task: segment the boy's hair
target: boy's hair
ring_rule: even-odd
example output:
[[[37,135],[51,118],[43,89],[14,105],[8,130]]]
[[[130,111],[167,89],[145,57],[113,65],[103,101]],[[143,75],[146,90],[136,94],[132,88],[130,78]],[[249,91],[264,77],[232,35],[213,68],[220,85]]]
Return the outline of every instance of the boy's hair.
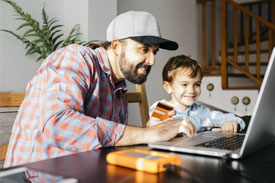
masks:
[[[179,56],[172,57],[168,60],[163,69],[162,73],[162,77],[163,81],[171,82],[173,80],[179,69],[183,69],[186,71],[191,71],[188,75],[192,78],[196,77],[197,74],[201,74],[200,75],[201,80],[203,77],[203,75],[201,67],[198,63],[198,62],[187,56],[183,55],[177,55]]]

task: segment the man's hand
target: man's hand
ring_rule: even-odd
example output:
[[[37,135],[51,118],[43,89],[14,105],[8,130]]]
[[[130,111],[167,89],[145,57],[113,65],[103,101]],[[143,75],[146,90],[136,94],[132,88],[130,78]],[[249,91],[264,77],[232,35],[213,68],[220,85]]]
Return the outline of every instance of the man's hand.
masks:
[[[165,120],[164,121],[154,117],[151,117],[147,123],[147,127],[149,127],[162,123],[166,121],[172,120],[173,121],[181,121],[182,123],[181,130],[180,128],[180,133],[177,134],[182,134],[182,133],[186,134],[186,136],[190,137],[194,135],[196,135],[196,128],[194,124],[189,120],[188,119],[182,120],[174,120],[173,117],[176,113],[176,111],[174,110],[170,111],[169,110],[168,116],[169,114],[170,118]]]
[[[122,136],[115,145],[118,146],[130,145],[141,144],[146,144],[154,142],[162,141],[166,141],[170,140],[175,137],[179,134],[181,133],[185,133],[187,137],[195,136],[196,134],[196,127],[188,120],[175,120],[171,118],[168,119],[163,121],[157,120],[159,121],[155,121],[154,125],[150,126],[148,126],[145,128],[135,127],[126,125],[126,127],[123,135]]]
[[[147,127],[148,130],[155,129],[159,129],[157,130],[161,133],[159,134],[160,136],[163,130],[163,133],[168,133],[165,131],[170,131],[170,129],[173,133],[174,135],[174,131],[177,131],[178,133],[176,135],[180,133],[182,133],[186,134],[186,136],[190,137],[196,135],[196,128],[194,124],[189,120],[174,120],[173,118],[169,118],[169,119],[163,121],[157,120],[159,121],[155,121],[155,124],[149,127]]]
[[[212,131],[216,131],[227,132],[236,133],[238,130],[238,123],[236,122],[224,122],[221,126],[221,128],[213,128]]]

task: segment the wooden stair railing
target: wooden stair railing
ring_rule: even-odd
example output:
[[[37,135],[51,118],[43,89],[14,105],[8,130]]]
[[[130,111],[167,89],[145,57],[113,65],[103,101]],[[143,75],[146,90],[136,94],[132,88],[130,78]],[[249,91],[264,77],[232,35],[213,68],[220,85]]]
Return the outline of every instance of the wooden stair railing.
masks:
[[[270,0],[259,0],[255,2],[255,1],[241,3],[241,7],[242,6],[255,13],[259,16],[265,19],[270,22],[272,22],[272,18],[271,14],[272,10],[272,5]],[[239,38],[239,44],[244,45],[245,41],[244,26],[244,14],[241,12],[239,12],[239,21],[240,25]],[[253,27],[251,21],[253,20],[249,19],[249,40],[253,42],[256,42],[256,28],[254,25]],[[265,27],[260,27],[260,37],[264,39],[266,39],[268,35],[268,29]]]
[[[201,3],[202,5],[202,50],[202,68],[204,73],[211,73],[211,75],[220,75],[220,67],[216,65],[216,28],[215,30],[216,24],[216,15],[215,11],[216,7],[216,1],[214,0],[197,0],[197,3]],[[207,61],[206,45],[207,32],[207,28],[206,15],[207,15],[206,11],[206,7],[208,2],[212,3],[211,4],[211,66],[208,66]]]
[[[222,0],[221,5],[221,10],[222,14],[221,17],[221,33],[222,37],[221,44],[221,65],[222,87],[224,89],[228,88],[228,81],[227,64],[229,64],[249,78],[255,82],[260,86],[262,82],[260,70],[261,64],[260,53],[261,55],[260,40],[260,24],[268,28],[269,35],[268,42],[269,58],[273,48],[273,36],[275,28],[275,25],[267,21],[261,17],[255,14],[232,0]],[[240,67],[238,64],[238,20],[237,16],[238,11],[243,12],[245,20],[244,24],[245,38],[245,68]],[[227,28],[226,30],[227,24],[227,16],[226,12],[229,5],[231,5],[234,9],[234,60],[229,59],[226,54],[227,54]],[[249,19],[255,20],[256,24],[256,77],[249,71],[249,67],[250,63],[249,54],[250,50],[249,49]]]
[[[221,10],[221,38],[217,38],[215,34],[216,34],[215,25],[216,27],[216,14],[215,9],[217,0],[197,0],[197,3],[201,3],[202,7],[202,64],[203,72],[209,75],[215,75],[220,74],[222,79],[222,89],[229,89],[228,80],[229,75],[227,72],[229,66],[230,66],[242,73],[245,76],[253,81],[257,84],[259,89],[262,82],[262,77],[260,76],[264,74],[260,70],[262,63],[260,56],[262,52],[260,44],[261,42],[261,33],[265,31],[262,30],[268,31],[268,46],[269,58],[274,46],[274,32],[275,28],[274,21],[274,13],[270,12],[272,17],[272,23],[271,23],[247,9],[232,0],[220,0]],[[245,63],[243,67],[238,61],[239,31],[238,22],[239,20],[238,13],[244,15],[244,25],[245,59]],[[250,39],[252,34],[250,30],[252,25],[251,21],[255,21],[256,49],[256,74],[251,73],[249,68],[251,63],[249,58],[249,54],[251,50],[249,50]],[[211,60],[209,61],[207,60],[206,49],[206,39],[207,35],[206,30],[207,30],[206,19],[206,4],[211,2]],[[228,21],[227,23],[228,15],[228,7],[233,7],[233,27],[231,26],[233,34],[233,58],[229,58],[227,54],[228,50],[228,33],[231,32],[228,28]],[[216,39],[221,39],[221,64],[217,64],[216,57]],[[275,2],[266,0],[266,2],[271,2],[271,6],[274,8]],[[241,87],[247,89],[255,89],[255,87]]]

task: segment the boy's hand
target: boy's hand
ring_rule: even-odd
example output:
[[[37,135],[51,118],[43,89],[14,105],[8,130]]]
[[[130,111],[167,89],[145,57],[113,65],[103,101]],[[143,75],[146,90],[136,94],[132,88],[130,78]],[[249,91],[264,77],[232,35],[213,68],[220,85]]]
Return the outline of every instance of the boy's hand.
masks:
[[[221,126],[221,128],[213,128],[212,131],[216,131],[227,132],[236,133],[238,129],[238,123],[236,122],[224,122]]]
[[[161,122],[163,122],[163,121],[155,117],[151,117],[148,121],[146,125],[148,127],[155,125]],[[168,115],[171,117],[167,119],[169,119],[173,120],[172,116],[176,115],[176,111],[174,110],[170,111],[169,110]]]

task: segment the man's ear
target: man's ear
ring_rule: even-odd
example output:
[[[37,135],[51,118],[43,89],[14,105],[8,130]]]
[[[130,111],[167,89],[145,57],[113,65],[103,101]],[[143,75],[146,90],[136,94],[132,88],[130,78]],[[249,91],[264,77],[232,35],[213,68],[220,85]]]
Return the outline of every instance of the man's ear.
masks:
[[[113,51],[116,56],[120,54],[121,52],[121,46],[122,46],[119,40],[117,39],[113,39],[111,43],[111,47]]]
[[[166,92],[170,95],[172,94],[173,90],[169,82],[165,81],[164,80],[162,84]]]

